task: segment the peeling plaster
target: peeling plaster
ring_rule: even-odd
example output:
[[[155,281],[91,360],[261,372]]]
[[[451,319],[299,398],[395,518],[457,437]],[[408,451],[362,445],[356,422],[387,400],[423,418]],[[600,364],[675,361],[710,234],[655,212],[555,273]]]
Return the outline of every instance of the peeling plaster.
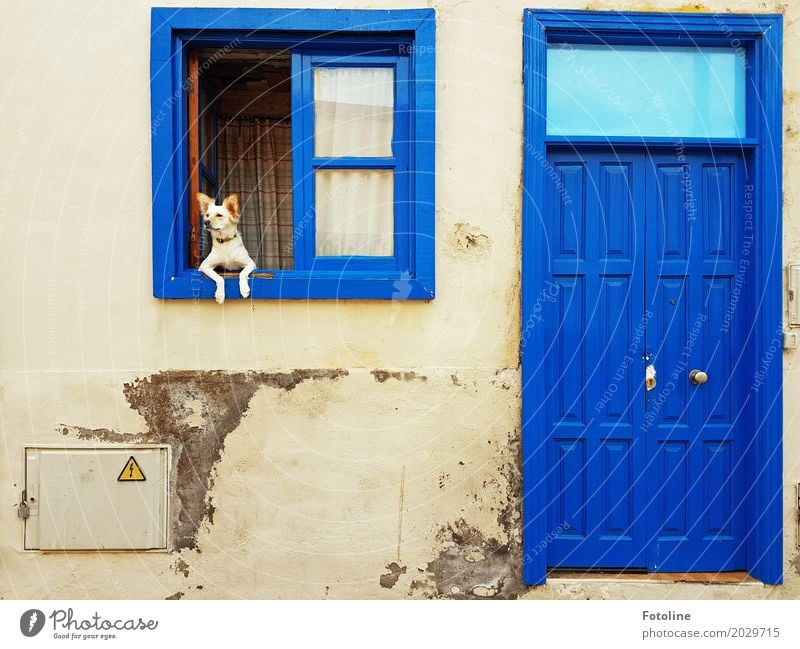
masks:
[[[178,574],[180,571],[186,579],[189,575],[189,565],[183,558],[179,558],[176,562],[174,566],[175,573]]]
[[[379,583],[384,588],[390,589],[395,586],[401,574],[405,574],[407,570],[407,566],[401,566],[395,562],[385,565],[389,572],[380,576]]]
[[[507,543],[501,543],[495,538],[486,538],[481,531],[459,519],[454,523],[441,529],[441,533],[448,536],[451,546],[446,549],[436,558],[428,564],[428,570],[432,575],[437,596],[455,599],[479,599],[483,598],[504,599],[516,599],[525,588],[522,584],[519,566],[519,554]]]
[[[59,424],[60,432],[64,435],[73,435],[83,440],[100,440],[108,442],[127,444],[136,443],[147,443],[147,434],[133,434],[121,433],[105,428],[99,428],[95,429],[79,426],[68,426]]]
[[[796,571],[799,576],[800,574],[800,554],[796,554],[793,559],[789,561],[789,566],[792,567]]]
[[[413,581],[411,590],[422,589],[428,597],[460,599],[516,599],[528,589],[522,582],[521,567],[521,502],[522,486],[520,469],[521,455],[520,432],[516,429],[509,433],[507,444],[497,449],[497,467],[490,478],[483,482],[481,492],[471,495],[481,511],[497,511],[496,521],[504,538],[488,537],[480,529],[467,523],[463,517],[440,528],[437,537],[444,548],[437,557],[419,568],[427,579]]]
[[[390,378],[403,381],[409,381],[418,380],[423,382],[427,382],[427,376],[419,374],[413,371],[391,371],[380,369],[375,369],[370,372],[373,376],[376,382],[382,383],[386,382]]]
[[[91,429],[79,426],[59,425],[62,435],[74,435],[78,438],[128,444],[147,443],[167,443],[173,448],[173,478],[172,497],[177,506],[172,507],[173,546],[175,550],[196,549],[198,528],[204,523],[213,524],[215,508],[209,492],[214,486],[212,470],[221,457],[227,435],[237,428],[254,394],[262,387],[290,391],[306,380],[337,380],[349,373],[343,369],[299,369],[281,372],[165,371],[124,384],[123,392],[131,407],[139,412],[147,423],[148,432],[133,434],[122,433],[103,428]]]
[[[487,253],[491,250],[491,241],[489,237],[478,228],[468,223],[456,223],[453,231],[451,243],[454,249],[462,253],[467,253],[471,254],[476,253],[480,255]]]
[[[522,502],[522,477],[521,473],[522,461],[521,431],[517,429],[509,435],[508,445],[502,452],[502,461],[498,472],[506,481],[506,501],[499,509],[497,517],[497,523],[505,532],[510,544],[518,550],[521,556]]]
[[[495,371],[496,379],[492,381],[492,385],[499,385],[504,390],[510,390],[516,382],[516,371],[509,368],[504,368]]]

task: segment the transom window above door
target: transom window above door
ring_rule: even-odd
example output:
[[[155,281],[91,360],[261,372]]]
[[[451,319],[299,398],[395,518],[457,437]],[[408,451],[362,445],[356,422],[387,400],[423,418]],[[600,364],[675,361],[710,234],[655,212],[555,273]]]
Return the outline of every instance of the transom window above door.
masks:
[[[586,44],[559,42],[547,46],[547,134],[559,136],[602,136],[743,138],[746,131],[746,57],[744,52],[730,47],[686,47],[680,46]]]

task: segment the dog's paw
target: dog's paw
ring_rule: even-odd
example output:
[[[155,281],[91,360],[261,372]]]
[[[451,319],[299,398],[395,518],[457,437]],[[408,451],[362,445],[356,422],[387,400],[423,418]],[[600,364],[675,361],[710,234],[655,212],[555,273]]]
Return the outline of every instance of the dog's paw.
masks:
[[[223,304],[225,300],[225,296],[224,291],[219,291],[219,290],[215,292],[215,299],[218,304]]]
[[[248,285],[245,283],[240,285],[240,291],[242,298],[248,298],[250,294],[250,290]]]

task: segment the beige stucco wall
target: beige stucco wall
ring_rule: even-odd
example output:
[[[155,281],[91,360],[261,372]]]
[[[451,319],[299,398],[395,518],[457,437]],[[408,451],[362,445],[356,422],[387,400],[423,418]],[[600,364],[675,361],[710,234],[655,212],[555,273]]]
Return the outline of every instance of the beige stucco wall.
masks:
[[[0,62],[0,226],[4,240],[0,337],[0,597],[391,598],[454,596],[450,571],[471,562],[447,549],[483,548],[487,590],[503,580],[503,597],[799,597],[800,581],[793,485],[800,481],[800,443],[794,427],[800,405],[800,381],[792,352],[785,355],[786,583],[783,587],[556,583],[530,590],[519,588],[514,570],[519,539],[519,281],[522,129],[521,22],[525,1],[446,0],[428,3],[437,9],[437,297],[432,303],[229,301],[223,305],[151,298],[149,43],[149,2],[0,4]],[[45,555],[21,551],[21,529],[13,506],[19,499],[23,444],[167,440],[213,426],[220,443],[192,450],[204,464],[203,491],[192,495],[197,534],[183,549],[171,553]],[[785,260],[800,258],[800,231],[793,217],[800,127],[800,6],[776,2],[711,2],[678,6],[674,3],[550,1],[546,6],[564,8],[785,12]],[[398,8],[421,6],[420,1],[333,2],[281,0],[279,6]],[[264,6],[243,0],[191,1],[190,6]],[[219,398],[240,397],[243,412],[219,414]]]

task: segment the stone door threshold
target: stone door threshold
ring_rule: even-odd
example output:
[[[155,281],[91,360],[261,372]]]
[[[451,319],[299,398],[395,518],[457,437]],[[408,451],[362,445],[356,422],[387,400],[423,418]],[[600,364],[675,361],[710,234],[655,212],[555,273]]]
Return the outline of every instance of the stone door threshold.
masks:
[[[547,582],[553,582],[570,580],[616,582],[639,582],[650,583],[654,582],[675,583],[696,583],[709,584],[764,585],[760,581],[754,578],[744,571],[722,572],[661,573],[641,573],[608,571],[604,572],[595,571],[589,572],[553,570],[548,573]]]

